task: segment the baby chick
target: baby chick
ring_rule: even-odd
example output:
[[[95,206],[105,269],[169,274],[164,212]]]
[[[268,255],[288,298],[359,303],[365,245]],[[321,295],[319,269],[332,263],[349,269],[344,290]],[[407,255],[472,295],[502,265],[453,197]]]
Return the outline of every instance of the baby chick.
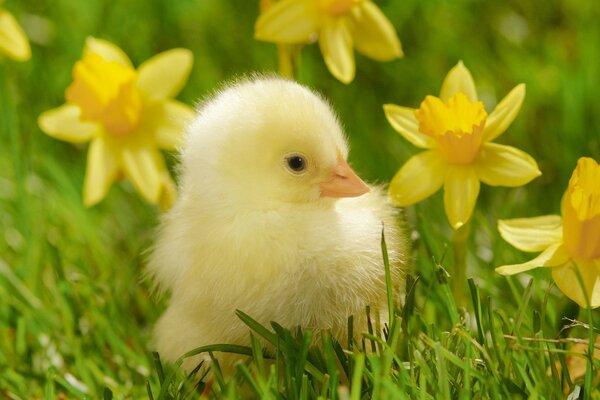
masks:
[[[385,276],[380,242],[383,223],[395,280],[399,284],[399,270],[403,257],[403,243],[395,213],[380,190],[364,183],[347,163],[348,145],[339,122],[329,105],[318,95],[297,83],[273,77],[255,77],[230,85],[204,104],[189,129],[181,154],[180,197],[165,219],[149,263],[149,270],[160,290],[171,292],[170,304],[155,329],[155,346],[164,360],[173,361],[186,352],[200,346],[218,343],[250,345],[249,329],[234,314],[238,308],[266,326],[271,320],[291,329],[299,326],[319,334],[327,329],[342,343],[347,343],[347,316],[354,315],[356,333],[367,332],[365,307],[369,305],[387,319]],[[219,359],[224,370],[230,368],[237,357],[222,355]],[[200,361],[196,358],[187,360],[183,366],[189,371]]]

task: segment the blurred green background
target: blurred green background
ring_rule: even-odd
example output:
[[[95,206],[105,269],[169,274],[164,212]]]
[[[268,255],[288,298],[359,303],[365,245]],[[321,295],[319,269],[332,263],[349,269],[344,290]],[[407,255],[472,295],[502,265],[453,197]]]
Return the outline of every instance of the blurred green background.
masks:
[[[153,300],[143,277],[144,262],[159,216],[158,209],[141,201],[127,182],[114,185],[105,201],[89,210],[82,205],[82,193],[87,148],[55,140],[42,133],[36,124],[39,113],[64,103],[64,91],[71,81],[71,67],[79,58],[87,35],[106,39],[120,46],[137,65],[159,52],[176,47],[192,49],[195,59],[192,75],[179,98],[190,105],[202,100],[227,80],[256,71],[277,71],[277,47],[253,39],[253,26],[258,13],[258,1],[179,0],[175,1],[141,0],[6,0],[2,5],[16,16],[31,39],[33,55],[25,64],[0,58],[0,395],[10,398],[51,396],[58,390],[77,397],[87,394],[96,397],[106,385],[119,397],[144,395],[147,378],[155,385],[149,352],[151,328],[164,304]],[[523,149],[537,160],[544,175],[525,187],[515,189],[482,187],[475,218],[468,275],[510,315],[513,302],[529,278],[529,274],[507,279],[492,272],[496,265],[527,260],[527,256],[505,244],[496,232],[496,219],[559,213],[559,202],[578,157],[588,155],[600,161],[600,60],[600,3],[596,0],[429,0],[375,1],[395,25],[406,57],[384,64],[356,55],[357,75],[349,86],[336,81],[326,69],[316,44],[303,48],[298,80],[325,94],[339,113],[351,142],[351,163],[367,181],[386,183],[416,149],[393,131],[383,115],[382,105],[388,102],[416,108],[427,94],[438,94],[445,73],[461,59],[470,70],[488,111],[517,83],[526,82],[527,92],[522,111],[507,132],[496,141]],[[430,256],[443,261],[450,233],[439,193],[407,212],[415,241],[416,266],[426,282],[433,277]],[[547,324],[550,330],[559,325],[562,316],[577,309],[554,288]],[[433,323],[445,323],[434,302],[423,291],[417,299]],[[541,301],[550,282],[546,271],[534,271],[537,303]]]

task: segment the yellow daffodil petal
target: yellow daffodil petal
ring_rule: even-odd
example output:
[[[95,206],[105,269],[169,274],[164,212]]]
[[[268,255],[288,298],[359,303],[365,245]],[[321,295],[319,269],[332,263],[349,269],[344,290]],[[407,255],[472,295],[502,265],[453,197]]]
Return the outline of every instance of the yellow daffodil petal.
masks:
[[[139,66],[138,71],[138,76],[137,85],[151,100],[161,100],[174,97],[177,95],[186,82],[190,73],[193,62],[193,55],[191,51],[183,48],[178,48],[163,52],[151,58]]]
[[[0,9],[0,52],[17,61],[26,61],[30,59],[31,55],[31,49],[27,37],[13,15],[4,9]]]
[[[402,207],[414,204],[428,197],[440,189],[444,181],[445,173],[447,166],[442,157],[434,150],[430,150],[418,154],[412,157],[405,163],[392,180],[389,187],[389,194],[392,201],[398,206]]]
[[[126,67],[133,68],[133,65],[128,57],[119,47],[108,41],[91,37],[87,37],[83,53],[84,57],[92,52],[100,55],[106,62],[114,61]]]
[[[472,168],[453,165],[448,167],[444,183],[444,204],[446,213],[449,221],[453,229],[458,229],[470,219],[479,193],[480,183],[476,172]]]
[[[458,64],[449,71],[442,85],[440,94],[440,98],[443,102],[447,102],[452,97],[459,92],[464,93],[471,102],[476,102],[478,98],[473,78],[469,70],[464,65],[462,61],[459,61]]]
[[[485,183],[492,186],[502,186],[515,187],[523,185],[529,182],[533,179],[541,175],[541,173],[535,160],[526,153],[513,147],[494,143],[483,143],[479,157],[476,161],[475,166],[480,180]]]
[[[535,258],[527,262],[519,264],[507,265],[502,266],[495,269],[496,272],[503,275],[511,275],[526,271],[540,267],[555,267],[565,263],[569,260],[569,256],[562,243],[555,243],[547,248],[539,255]]]
[[[124,171],[127,177],[130,178],[136,189],[148,202],[153,203],[158,202],[162,185],[161,177],[161,173],[164,169],[162,157],[157,150],[149,147],[140,147],[138,148],[123,148],[121,153]]]
[[[509,92],[509,94],[504,97],[489,116],[483,131],[484,141],[489,142],[502,134],[515,119],[522,105],[525,95],[525,84],[519,84]]]
[[[415,115],[415,109],[411,108],[398,106],[393,104],[385,104],[383,107],[387,119],[394,129],[404,137],[404,138],[417,147],[428,149],[434,147],[435,142],[433,138],[420,132],[419,129],[419,123]]]
[[[552,275],[554,280],[561,291],[568,297],[577,303],[582,307],[588,307],[588,302],[592,309],[600,306],[600,276],[594,265],[590,263],[577,261],[577,265],[571,262],[564,266],[552,269]],[[583,292],[581,283],[577,276],[576,268],[578,268],[581,279],[588,297],[588,300]]]
[[[57,139],[74,143],[83,143],[89,141],[100,128],[97,124],[89,122],[82,122],[80,119],[80,108],[71,104],[65,104],[61,106],[41,114],[38,120],[39,125],[41,130],[50,136]]]
[[[329,70],[337,79],[346,84],[350,83],[354,79],[355,73],[355,65],[353,49],[353,43],[350,31],[345,18],[330,18],[328,22],[323,27],[320,33],[319,40],[320,49],[326,64]]]
[[[282,0],[268,7],[259,17],[256,22],[255,29],[255,39],[280,43],[297,43],[309,41],[319,28],[318,22],[319,20],[315,5],[308,1],[286,0]]]
[[[84,203],[87,207],[91,207],[101,201],[106,195],[112,183],[116,178],[119,169],[114,151],[103,136],[97,136],[90,144],[88,152],[86,175],[84,181]]]
[[[156,121],[156,140],[159,147],[166,150],[176,150],[183,139],[185,128],[193,119],[195,114],[192,108],[182,103],[172,100],[164,103],[162,112],[158,113],[159,121]]]
[[[523,218],[498,221],[498,228],[503,239],[520,250],[528,252],[534,252],[543,251],[551,245],[562,241],[562,220],[560,216],[556,215],[547,215],[531,218]]]
[[[379,8],[372,1],[366,1],[358,4],[352,8],[352,12],[354,47],[361,53],[366,56],[379,61],[388,61],[403,56],[400,41],[392,24]]]

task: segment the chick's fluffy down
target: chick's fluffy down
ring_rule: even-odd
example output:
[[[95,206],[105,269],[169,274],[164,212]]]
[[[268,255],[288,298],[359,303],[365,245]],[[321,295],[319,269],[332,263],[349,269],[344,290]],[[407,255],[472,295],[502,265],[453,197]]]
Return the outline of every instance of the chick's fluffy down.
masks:
[[[277,78],[257,77],[228,86],[202,106],[194,123],[190,126],[181,154],[180,197],[171,211],[166,215],[149,264],[149,270],[160,292],[170,292],[170,303],[155,329],[155,345],[163,359],[174,361],[186,352],[200,346],[218,343],[250,345],[249,329],[234,315],[238,308],[263,324],[275,321],[287,328],[303,327],[318,334],[327,329],[344,345],[347,341],[347,317],[354,315],[356,335],[366,331],[365,307],[369,305],[381,318],[387,317],[385,277],[380,244],[382,226],[384,226],[396,289],[400,286],[400,269],[404,258],[403,239],[398,226],[396,212],[387,202],[381,190],[372,187],[370,192],[358,197],[339,198],[322,196],[318,185],[331,179],[336,163],[347,158],[348,146],[338,120],[328,104],[318,95],[301,85]],[[286,161],[290,155],[300,154],[306,161],[306,170],[298,173],[287,168]],[[222,355],[219,359],[227,371],[235,357]],[[185,360],[184,367],[191,370],[201,359],[197,357]]]

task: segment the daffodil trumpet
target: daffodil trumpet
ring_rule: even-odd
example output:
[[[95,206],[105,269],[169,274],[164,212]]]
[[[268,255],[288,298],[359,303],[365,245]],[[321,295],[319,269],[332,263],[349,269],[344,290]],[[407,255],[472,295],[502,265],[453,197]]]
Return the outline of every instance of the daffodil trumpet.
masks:
[[[498,227],[502,237],[514,247],[527,252],[542,252],[538,257],[524,263],[500,266],[495,270],[500,274],[511,275],[541,267],[549,267],[556,285],[565,295],[583,307],[595,308],[600,306],[600,167],[596,161],[587,157],[582,157],[578,161],[561,202],[561,215],[548,215],[531,218],[523,218],[499,221]]]

